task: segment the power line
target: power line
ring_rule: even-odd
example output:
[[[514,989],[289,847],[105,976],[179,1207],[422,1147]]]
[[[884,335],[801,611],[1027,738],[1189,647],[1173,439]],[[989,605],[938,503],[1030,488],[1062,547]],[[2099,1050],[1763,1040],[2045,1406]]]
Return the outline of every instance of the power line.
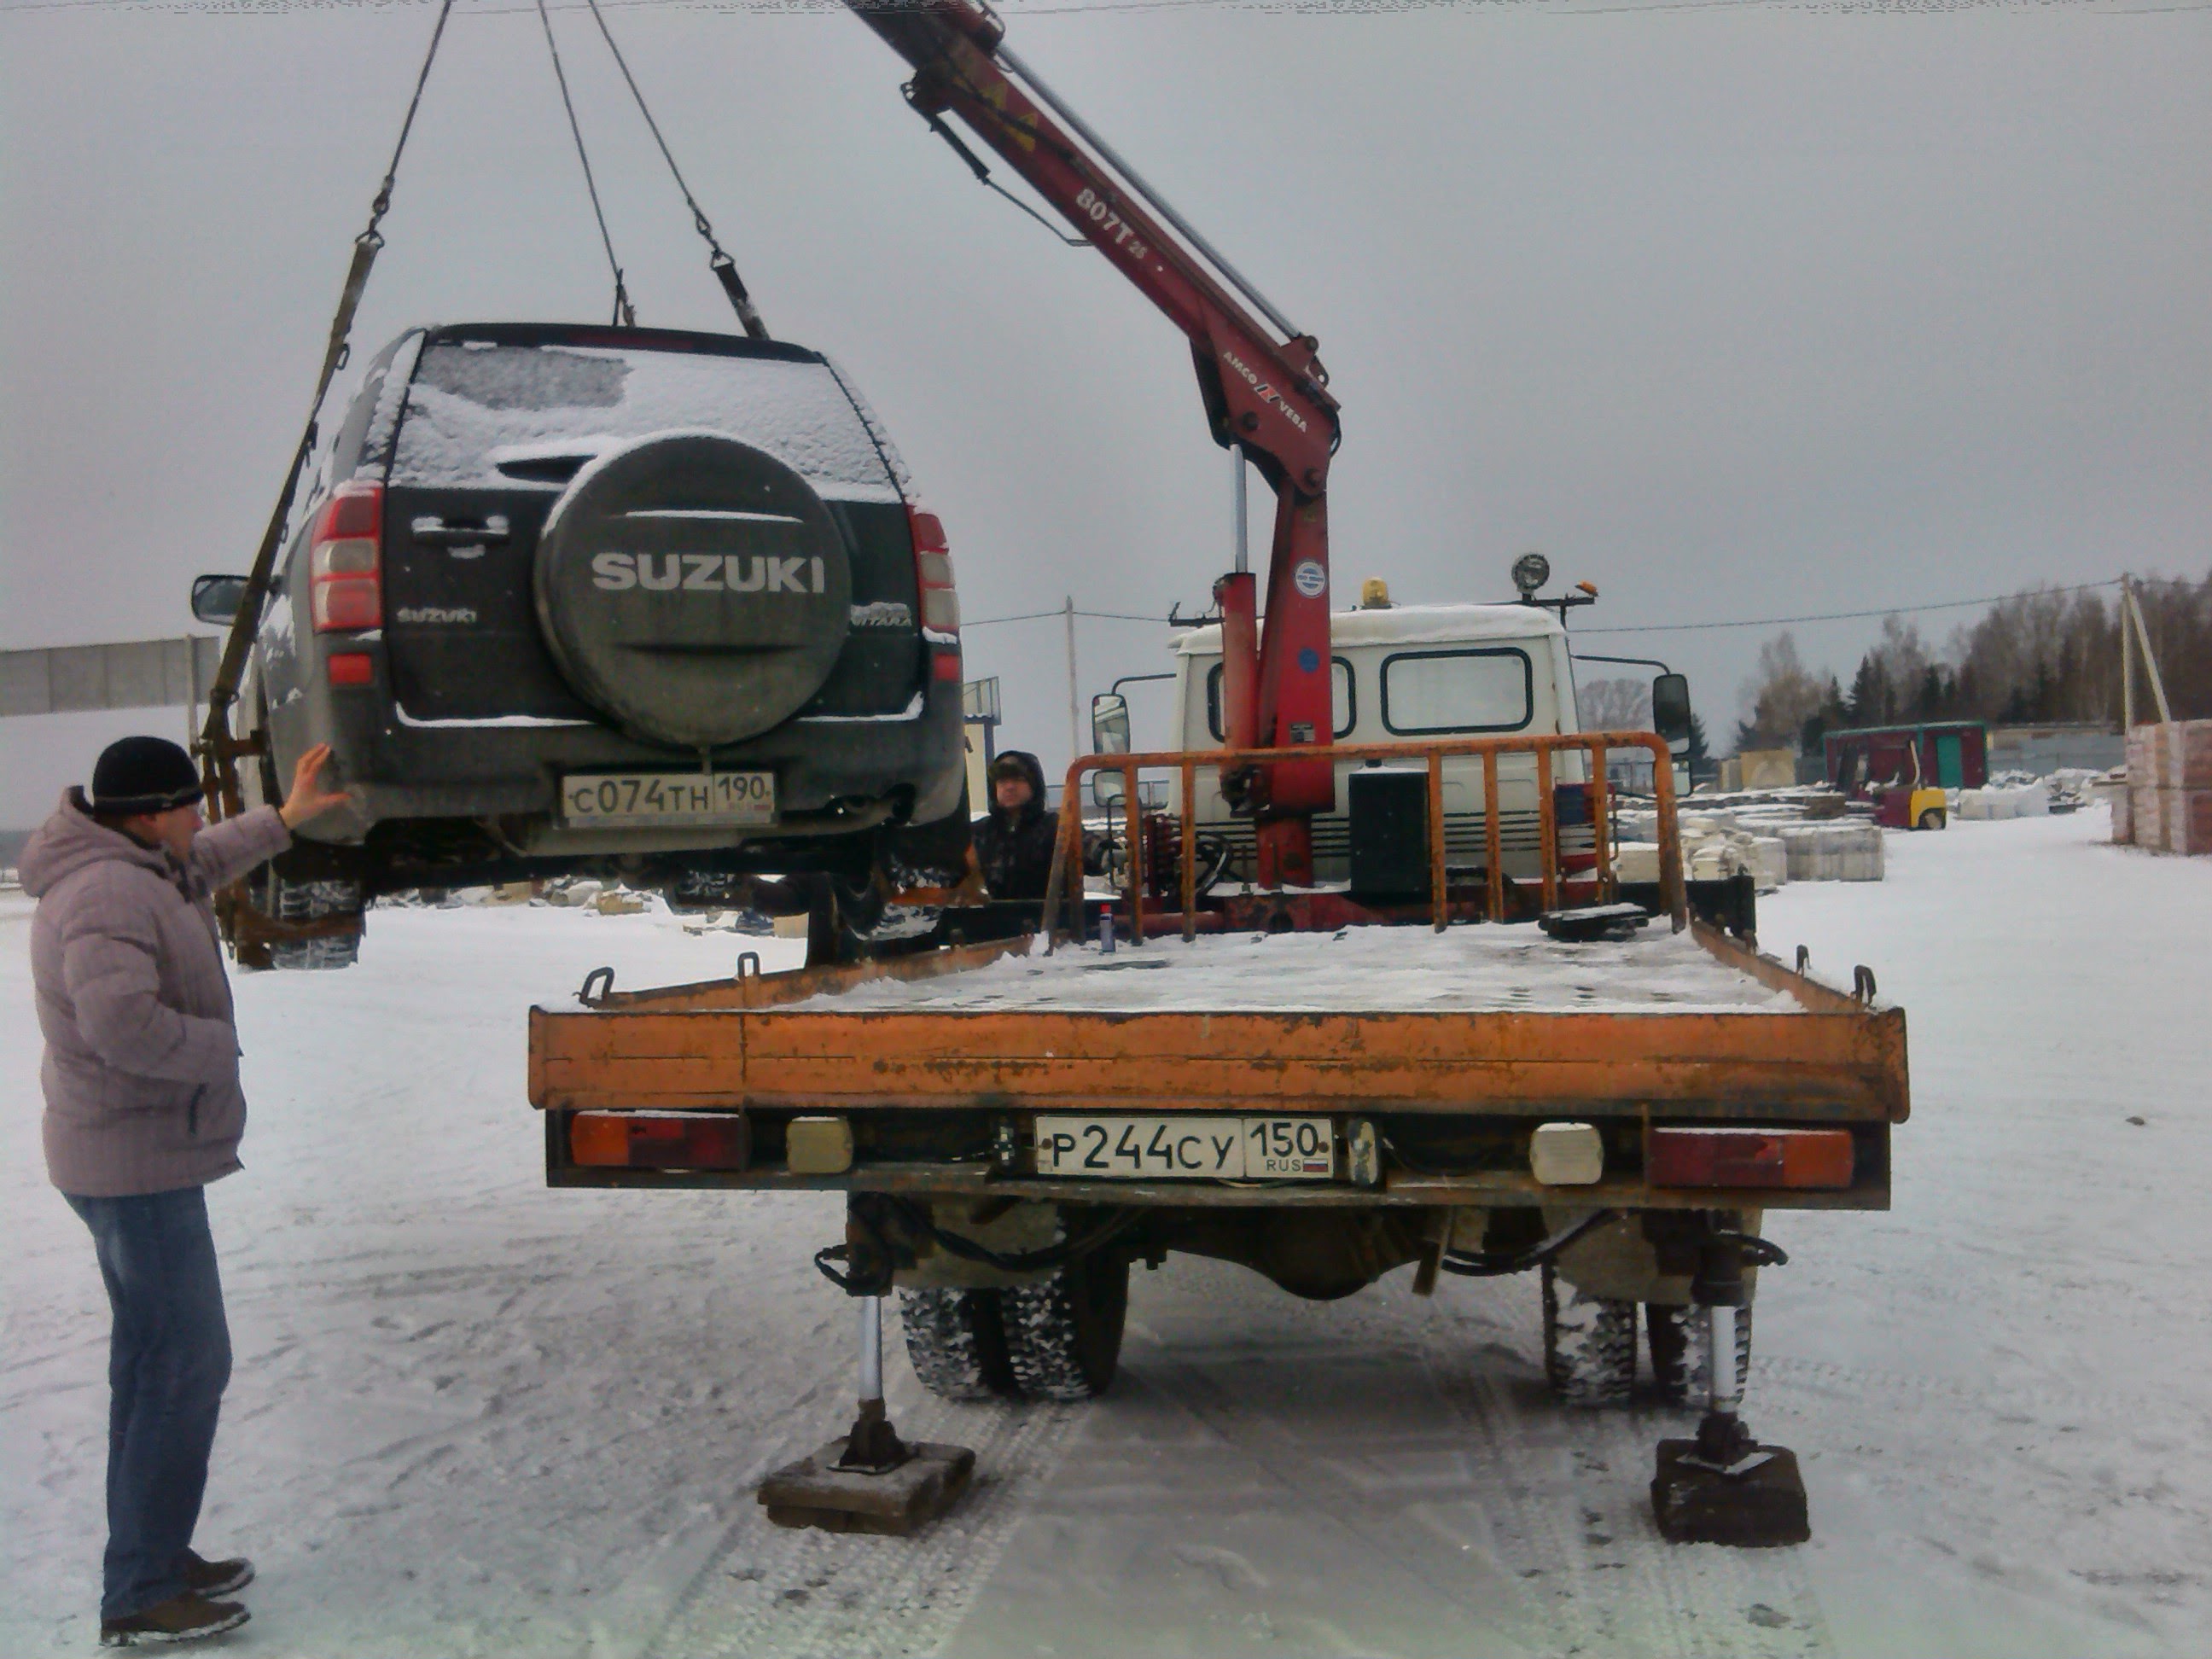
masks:
[[[1586,638],[1598,635],[1697,632],[1783,626],[1925,614],[1989,605],[2015,599],[2094,591],[2119,586],[2119,578],[2090,582],[2016,590],[2006,593],[1954,600],[1792,616],[1575,629],[1574,638]],[[1170,618],[1158,614],[1115,612],[1077,609],[1073,614],[1083,618],[1194,626],[1195,618]],[[965,622],[963,627],[975,628],[1064,617],[1065,610],[1056,609]],[[2160,580],[2187,582],[2190,579],[2137,578],[2140,586]]]
[[[2108,579],[2101,581],[2027,590],[1973,599],[1910,605],[1892,605],[1869,609],[1787,617],[1582,629],[1575,629],[1577,638],[1606,635],[1698,632],[1750,628],[1777,627],[1833,621],[1870,619],[1894,615],[1905,616],[1982,606],[2037,594],[2061,594],[2119,586],[2119,579]]]
[[[1450,10],[1510,9],[1562,16],[1784,9],[1822,14],[1934,15],[1960,10],[2044,9],[2050,0],[1948,0],[1939,5],[1922,0],[1631,0],[1608,4],[1553,3],[1552,0],[1058,0],[1042,5],[1006,4],[1000,9],[1006,17],[1166,11],[1239,10],[1279,15],[1379,15]],[[309,11],[389,9],[398,6],[434,3],[433,0],[20,0],[20,3],[0,3],[0,15],[67,10],[161,10],[227,17]],[[805,15],[843,10],[844,0],[599,0],[603,8]],[[2212,10],[2212,0],[2177,0],[2177,3],[2120,6],[2097,0],[2057,0],[2068,9],[2112,15],[2149,15]],[[536,10],[530,3],[471,6],[465,15],[522,15]],[[553,10],[586,10],[586,0],[550,5]]]

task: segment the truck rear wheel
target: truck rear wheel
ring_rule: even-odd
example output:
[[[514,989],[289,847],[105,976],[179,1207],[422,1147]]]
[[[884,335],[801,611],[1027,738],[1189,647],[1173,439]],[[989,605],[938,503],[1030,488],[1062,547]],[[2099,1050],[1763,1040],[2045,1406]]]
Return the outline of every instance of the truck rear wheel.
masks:
[[[1541,1269],[1547,1383],[1565,1404],[1583,1408],[1626,1405],[1633,1387],[1637,1356],[1636,1304],[1592,1296],[1560,1279],[1550,1262]]]
[[[1670,1401],[1701,1402],[1709,1390],[1703,1316],[1698,1308],[1645,1304],[1646,1332],[1656,1387],[1660,1394]],[[1737,1310],[1735,1326],[1736,1385],[1740,1393],[1747,1381],[1753,1330],[1753,1308],[1747,1304]]]
[[[924,1388],[941,1398],[963,1401],[1013,1396],[1018,1391],[1008,1364],[1000,1291],[921,1288],[901,1292],[901,1316],[909,1361]]]
[[[1043,1280],[1000,1291],[1006,1355],[1015,1383],[1023,1395],[1037,1400],[1071,1401],[1092,1398],[1108,1388],[1116,1370],[1127,1313],[1129,1261],[1109,1249],[1070,1261]]]

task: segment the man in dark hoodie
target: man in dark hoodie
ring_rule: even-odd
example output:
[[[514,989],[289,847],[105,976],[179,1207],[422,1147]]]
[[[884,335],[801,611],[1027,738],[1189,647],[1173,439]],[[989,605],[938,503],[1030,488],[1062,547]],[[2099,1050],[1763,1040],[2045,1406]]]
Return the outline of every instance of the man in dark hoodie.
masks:
[[[44,1145],[51,1180],[91,1231],[112,1313],[106,1543],[101,1611],[102,1645],[196,1640],[246,1623],[245,1607],[213,1598],[249,1583],[252,1566],[242,1559],[206,1561],[191,1549],[231,1353],[204,1186],[236,1170],[245,1118],[234,1018],[210,895],[289,846],[291,829],[344,799],[319,787],[326,744],[301,756],[287,802],[204,828],[199,781],[188,755],[173,742],[142,736],[112,744],[95,764],[91,799],[74,787],[20,856],[23,890],[40,902],[31,930],[33,991],[43,1037]]]
[[[992,809],[973,830],[973,847],[984,884],[993,899],[1040,900],[1046,895],[1057,833],[1057,821],[1044,811],[1044,775],[1036,756],[1026,751],[1008,750],[997,757],[988,770]]]

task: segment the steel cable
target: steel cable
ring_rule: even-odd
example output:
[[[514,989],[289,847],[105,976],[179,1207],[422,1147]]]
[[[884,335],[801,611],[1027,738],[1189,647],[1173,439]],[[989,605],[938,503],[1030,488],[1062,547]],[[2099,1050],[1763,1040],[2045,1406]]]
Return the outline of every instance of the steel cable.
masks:
[[[584,141],[551,27],[544,0],[537,0],[537,9],[542,23],[558,86],[577,149],[594,216],[614,278],[614,323],[623,327],[635,327],[635,309],[626,291],[623,272],[614,250]]]
[[[586,0],[593,18],[684,200],[694,215],[695,228],[710,248],[709,269],[723,287],[748,337],[760,341],[769,337],[769,331],[737,270],[734,259],[720,245],[708,219],[684,179],[670,148],[608,26],[598,0]],[[541,14],[544,0],[539,0]]]

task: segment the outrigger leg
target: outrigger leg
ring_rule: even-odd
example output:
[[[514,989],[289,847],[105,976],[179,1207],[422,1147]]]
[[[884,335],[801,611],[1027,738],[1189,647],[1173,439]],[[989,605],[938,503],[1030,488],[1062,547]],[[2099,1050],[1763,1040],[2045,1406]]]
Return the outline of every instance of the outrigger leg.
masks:
[[[757,1493],[771,1522],[782,1526],[898,1535],[911,1533],[950,1509],[968,1487],[975,1455],[965,1447],[901,1440],[887,1416],[882,1386],[882,1298],[879,1293],[859,1296],[860,1395],[856,1417],[848,1435],[770,1475]]]
[[[1709,1406],[1694,1439],[1662,1440],[1651,1491],[1655,1515],[1661,1534],[1674,1542],[1707,1542],[1754,1548],[1802,1543],[1810,1540],[1807,1494],[1794,1453],[1783,1447],[1759,1444],[1741,1416],[1741,1389],[1735,1362],[1737,1310],[1747,1303],[1742,1272],[1745,1240],[1738,1231],[1717,1230],[1709,1232],[1702,1244],[1692,1295],[1708,1321]]]

